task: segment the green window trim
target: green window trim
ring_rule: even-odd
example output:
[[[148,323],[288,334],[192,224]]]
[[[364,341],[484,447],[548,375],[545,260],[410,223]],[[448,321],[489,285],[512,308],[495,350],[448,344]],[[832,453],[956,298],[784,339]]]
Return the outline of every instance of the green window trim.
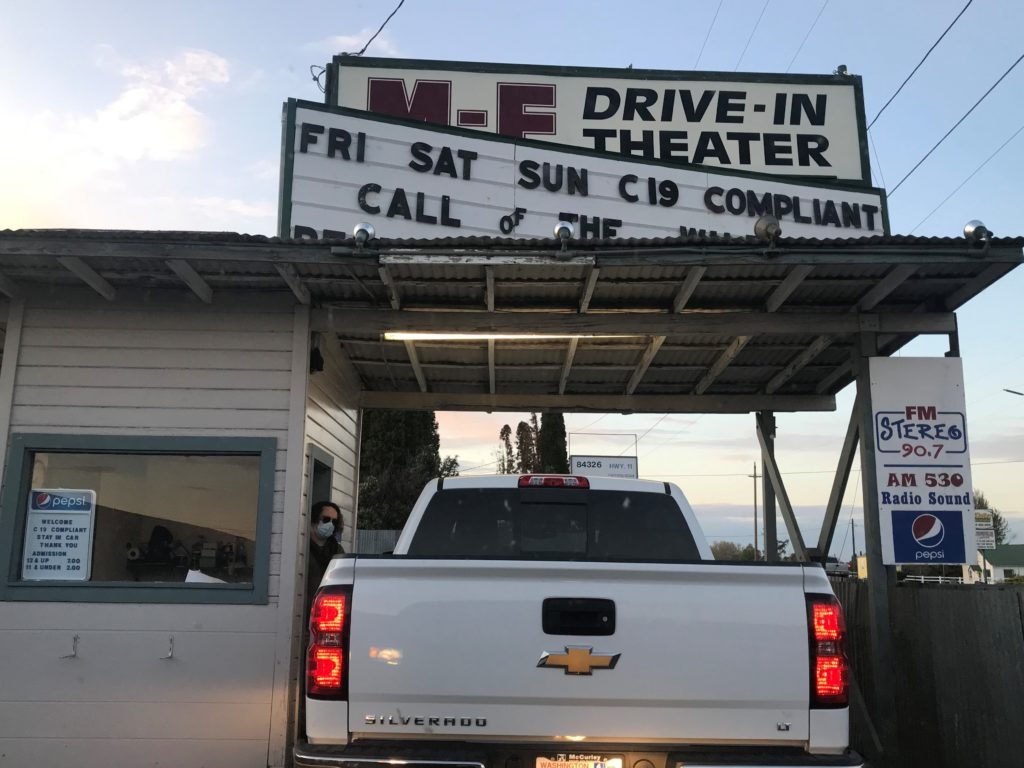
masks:
[[[162,436],[123,436],[76,434],[13,433],[9,445],[0,510],[0,601],[112,603],[217,604],[267,604],[277,442],[276,438]],[[140,586],[138,582],[26,582],[19,579],[19,557],[25,532],[24,502],[29,490],[32,465],[27,459],[33,452],[59,452],[219,455],[254,455],[259,457],[259,482],[252,584],[151,583]]]

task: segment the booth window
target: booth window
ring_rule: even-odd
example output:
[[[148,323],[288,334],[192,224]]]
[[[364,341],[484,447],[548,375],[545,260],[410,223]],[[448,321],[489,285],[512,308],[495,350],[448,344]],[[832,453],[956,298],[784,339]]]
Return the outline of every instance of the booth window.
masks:
[[[3,531],[12,533],[7,559],[6,598],[30,600],[196,602],[266,602],[276,440],[255,438],[138,438],[102,436],[16,435],[12,439],[3,502]]]

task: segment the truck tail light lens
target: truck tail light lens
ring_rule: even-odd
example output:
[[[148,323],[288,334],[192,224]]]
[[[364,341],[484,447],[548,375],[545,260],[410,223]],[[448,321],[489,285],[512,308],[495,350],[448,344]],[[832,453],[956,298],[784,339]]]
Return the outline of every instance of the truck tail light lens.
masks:
[[[319,590],[314,600],[310,615],[310,642],[307,653],[306,678],[306,692],[310,697],[326,699],[346,699],[348,683],[348,658],[352,591],[350,586],[340,587],[326,587]]]
[[[523,475],[519,477],[518,487],[523,488],[533,487],[540,488],[553,488],[557,487],[568,488],[590,489],[589,478],[583,476],[551,475]]]
[[[810,656],[811,708],[834,708],[848,706],[849,694],[849,670],[846,652],[846,627],[841,605],[835,597],[830,595],[807,595]]]
[[[343,661],[340,648],[316,647],[310,660],[312,682],[317,688],[332,691],[340,688],[342,679]]]

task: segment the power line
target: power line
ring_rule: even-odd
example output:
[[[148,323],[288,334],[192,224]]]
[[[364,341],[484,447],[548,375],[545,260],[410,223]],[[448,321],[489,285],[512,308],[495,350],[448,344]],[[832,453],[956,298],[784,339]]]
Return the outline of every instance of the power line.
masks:
[[[652,452],[668,444],[673,439],[678,436],[683,432],[684,428],[679,429],[673,437],[655,444],[641,455],[641,457],[649,455]],[[707,414],[701,413],[693,421],[686,425],[685,429],[690,429],[700,421]]]
[[[978,173],[993,159],[1015,138],[1024,130],[1024,124],[1022,124],[1013,134],[966,178],[954,189],[911,230],[910,234],[912,234],[933,215],[952,197]]]
[[[770,2],[770,0],[765,0],[765,3],[752,31],[740,56],[734,71],[738,70],[741,63],[758,28]]]
[[[495,465],[499,463],[497,459],[486,463],[471,467],[465,468],[460,468],[459,471],[460,473],[467,472]]]
[[[648,478],[670,478],[693,477],[747,477],[749,473],[741,472],[734,472],[732,473],[702,473],[680,474],[656,474],[644,475]],[[981,466],[1024,463],[1024,459],[1015,459],[1011,460],[1003,460],[979,462],[971,462],[971,466]],[[782,473],[786,475],[827,474],[835,474],[835,469],[792,471]],[[859,474],[861,470],[855,468],[850,471]]]
[[[978,100],[921,159],[900,181],[893,189],[888,192],[888,196],[890,197],[945,140],[984,100],[1012,71],[1024,58],[1023,53]]]
[[[855,492],[850,507],[849,524],[848,529],[844,535],[844,539],[837,556],[837,559],[842,559],[842,555],[845,548],[846,540],[851,528],[855,524],[853,520],[853,514],[857,499],[861,489],[859,484],[855,487]],[[855,550],[852,555],[856,556]]]
[[[794,54],[790,62],[785,71],[788,73],[792,67],[794,63],[810,36],[822,15],[831,0],[825,0],[825,1],[804,37],[797,50]]]
[[[872,138],[869,130],[868,132],[869,146],[875,158],[875,167],[877,168],[881,182],[881,185],[884,189],[885,183],[884,174],[882,170],[875,143]]]
[[[699,65],[699,63],[704,51],[723,4],[725,0],[720,0],[718,7],[715,13],[695,63],[694,68],[695,70]]]
[[[385,20],[380,27],[357,54],[354,55],[358,56],[362,55],[395,15],[405,2],[405,0],[400,0],[398,4],[388,17]]]
[[[639,446],[638,445],[639,441],[648,434],[670,414],[665,413],[649,428],[638,437],[636,439],[635,445]],[[622,455],[629,447],[620,452],[618,455]]]
[[[917,65],[906,78],[896,91],[889,99],[868,125],[869,130],[872,126],[923,64],[930,54],[952,28],[972,3],[974,0],[968,0],[965,6],[928,50],[924,56]]]
[[[573,431],[577,432],[582,432],[598,423],[610,414],[606,413],[603,414],[597,419],[581,429]]]

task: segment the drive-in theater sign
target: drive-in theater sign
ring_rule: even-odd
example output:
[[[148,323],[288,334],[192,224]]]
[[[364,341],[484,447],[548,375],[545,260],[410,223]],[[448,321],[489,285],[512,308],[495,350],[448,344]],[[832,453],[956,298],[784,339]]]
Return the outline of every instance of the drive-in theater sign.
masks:
[[[327,104],[437,124],[656,159],[779,175],[827,178],[870,184],[861,79],[850,75],[794,75],[550,67],[407,60],[337,56],[328,70]]]
[[[287,103],[281,235],[310,238],[343,238],[362,219],[373,223],[384,237],[437,237],[470,236],[549,237],[556,221],[572,221],[581,239],[675,237],[692,229],[748,234],[757,218],[768,213],[778,218],[786,235],[821,238],[887,234],[886,213],[882,190],[837,182],[791,181],[765,175],[686,166],[480,134],[476,132],[417,124],[295,100]]]

